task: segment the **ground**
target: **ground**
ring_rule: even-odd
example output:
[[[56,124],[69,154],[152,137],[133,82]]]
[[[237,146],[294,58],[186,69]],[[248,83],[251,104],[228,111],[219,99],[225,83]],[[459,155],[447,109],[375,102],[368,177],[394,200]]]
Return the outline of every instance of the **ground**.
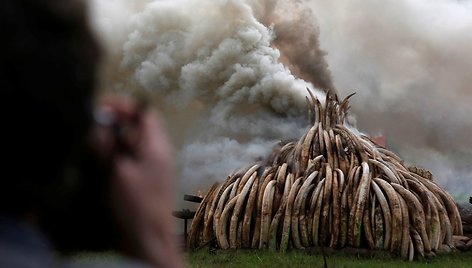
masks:
[[[277,252],[240,250],[234,251],[220,251],[212,252],[204,249],[197,252],[185,253],[186,263],[188,267],[266,267],[274,268],[291,267],[324,267],[323,255],[318,253],[294,252],[289,252],[285,254],[281,254]],[[379,255],[368,257],[362,257],[337,253],[329,254],[326,258],[327,267],[361,267],[363,268],[374,267],[452,267],[457,268],[464,267],[472,267],[472,251],[443,254],[435,257],[434,259],[426,261],[415,261],[410,263],[388,256]]]

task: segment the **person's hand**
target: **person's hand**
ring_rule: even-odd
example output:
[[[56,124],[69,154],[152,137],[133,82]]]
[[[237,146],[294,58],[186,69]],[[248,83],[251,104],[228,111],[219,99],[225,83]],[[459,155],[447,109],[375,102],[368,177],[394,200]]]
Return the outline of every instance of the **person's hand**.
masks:
[[[124,236],[125,251],[149,262],[154,266],[165,267],[180,267],[181,265],[175,240],[172,231],[171,204],[173,191],[172,187],[173,169],[173,153],[160,120],[155,112],[128,98],[108,97],[99,104],[95,115],[98,125],[95,130],[95,141],[97,150],[101,157],[111,161],[111,185],[112,205]]]

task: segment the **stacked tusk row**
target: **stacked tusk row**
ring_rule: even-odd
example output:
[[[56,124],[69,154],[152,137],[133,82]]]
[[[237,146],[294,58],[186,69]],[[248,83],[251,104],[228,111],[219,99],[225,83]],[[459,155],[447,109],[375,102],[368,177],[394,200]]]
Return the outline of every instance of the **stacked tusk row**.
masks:
[[[290,248],[300,249],[319,246],[328,246],[334,248],[352,247],[391,251],[405,259],[412,260],[416,257],[429,257],[442,247],[453,247],[452,235],[462,235],[462,224],[458,209],[452,197],[431,180],[430,173],[420,169],[406,167],[398,156],[386,149],[377,145],[366,136],[360,134],[345,123],[351,95],[340,102],[335,94],[327,94],[324,106],[312,93],[308,99],[311,114],[315,115],[313,125],[300,140],[286,143],[277,148],[264,163],[258,163],[243,171],[230,175],[224,183],[211,187],[199,207],[193,220],[187,245],[193,249],[215,240],[220,249],[252,248],[270,248],[284,251]]]

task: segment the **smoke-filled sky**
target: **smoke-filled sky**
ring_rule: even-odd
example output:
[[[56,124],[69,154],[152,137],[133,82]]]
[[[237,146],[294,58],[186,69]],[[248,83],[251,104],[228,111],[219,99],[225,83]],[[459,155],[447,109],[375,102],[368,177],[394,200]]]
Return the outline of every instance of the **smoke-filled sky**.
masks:
[[[436,181],[461,199],[472,192],[472,131],[472,51],[472,1],[383,0],[309,1],[287,0],[94,0],[92,20],[109,53],[105,73],[105,87],[125,93],[141,89],[151,93],[166,120],[177,149],[180,188],[182,192],[193,193],[198,188],[206,189],[211,182],[224,180],[229,173],[267,154],[279,139],[298,138],[306,128],[306,88],[312,88],[321,98],[327,89],[336,90],[341,97],[357,91],[351,101],[359,130],[374,134],[382,132],[387,136],[387,145],[405,159],[433,171]]]
[[[432,0],[398,0],[376,1],[370,0],[324,1],[307,1],[316,18],[320,29],[320,45],[327,53],[326,59],[332,74],[334,84],[341,96],[354,91],[358,93],[352,100],[353,112],[356,116],[358,128],[373,134],[383,130],[387,139],[387,145],[408,161],[422,166],[433,171],[436,181],[457,196],[461,194],[472,195],[472,36],[472,1]]]

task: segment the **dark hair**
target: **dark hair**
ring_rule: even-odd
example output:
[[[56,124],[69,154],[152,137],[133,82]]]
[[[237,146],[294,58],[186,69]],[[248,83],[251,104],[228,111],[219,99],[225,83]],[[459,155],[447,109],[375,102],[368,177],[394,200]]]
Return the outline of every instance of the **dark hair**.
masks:
[[[78,176],[79,161],[92,121],[92,109],[97,79],[97,70],[100,57],[100,49],[89,27],[86,8],[82,1],[70,0],[3,0],[0,4],[0,86],[2,93],[0,107],[1,138],[0,152],[5,160],[1,161],[0,198],[0,214],[21,218],[31,211],[36,212],[47,230],[61,227],[50,227],[51,215],[67,210],[78,194],[77,185],[82,183]]]

